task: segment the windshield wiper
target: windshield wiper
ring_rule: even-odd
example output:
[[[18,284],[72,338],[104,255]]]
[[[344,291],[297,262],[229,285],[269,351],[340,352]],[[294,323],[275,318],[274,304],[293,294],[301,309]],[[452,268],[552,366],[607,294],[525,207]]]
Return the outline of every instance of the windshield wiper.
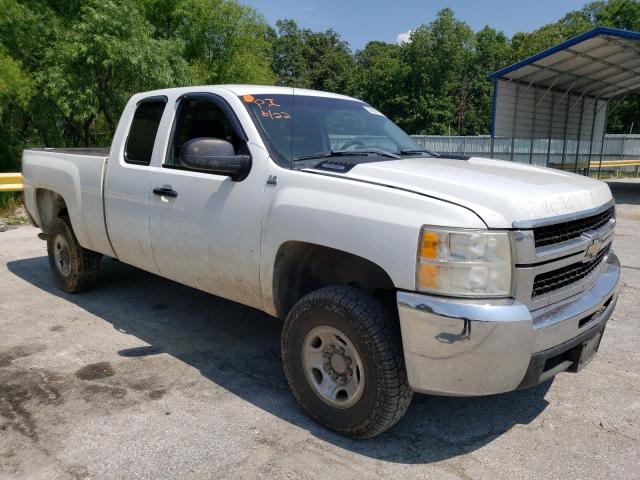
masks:
[[[413,154],[426,153],[431,156],[436,157],[437,157],[441,156],[437,153],[427,149],[404,149],[399,151],[400,154]]]
[[[369,149],[347,150],[331,150],[330,152],[322,153],[299,157],[292,159],[295,161],[324,158],[339,156],[352,156],[374,154],[400,160],[402,158],[396,154],[383,149],[373,148],[367,148]]]

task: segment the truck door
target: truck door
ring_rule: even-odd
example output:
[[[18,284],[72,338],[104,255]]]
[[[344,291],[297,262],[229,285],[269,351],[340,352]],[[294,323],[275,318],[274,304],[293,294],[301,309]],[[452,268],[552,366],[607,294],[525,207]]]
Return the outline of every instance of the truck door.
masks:
[[[104,195],[106,223],[110,241],[119,259],[124,262],[154,273],[158,273],[150,243],[149,222],[149,213],[151,170],[150,164],[153,157],[160,154],[160,148],[154,149],[158,130],[167,102],[167,96],[150,96],[131,106],[123,114],[123,119],[132,116],[131,124],[121,132],[116,132],[113,145],[125,145],[120,150],[112,150],[110,155]]]
[[[259,274],[262,194],[264,190],[266,161],[258,156],[267,155],[258,150],[250,151],[242,126],[229,105],[222,97],[209,93],[186,94],[178,99],[176,115],[165,158],[160,168],[153,168],[151,180],[150,230],[153,253],[161,275],[176,281],[244,304],[261,307]],[[183,144],[189,140],[202,137],[222,139],[231,143],[237,154],[252,154],[252,170],[243,181],[232,181],[230,177],[191,169],[180,161],[180,151]]]

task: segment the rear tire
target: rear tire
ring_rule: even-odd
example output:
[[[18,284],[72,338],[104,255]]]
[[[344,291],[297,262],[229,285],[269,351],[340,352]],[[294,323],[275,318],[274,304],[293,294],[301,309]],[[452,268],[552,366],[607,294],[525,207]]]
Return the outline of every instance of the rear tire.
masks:
[[[98,274],[101,254],[86,249],[80,246],[76,238],[68,217],[58,217],[52,221],[48,229],[47,244],[49,263],[55,282],[65,292],[72,293],[89,290],[95,286]]]
[[[412,391],[408,383],[401,344],[399,326],[393,317],[376,299],[357,289],[348,287],[326,287],[308,294],[296,303],[286,318],[282,335],[282,357],[285,374],[296,401],[309,416],[328,428],[353,438],[368,438],[376,436],[394,425],[405,413],[411,401]]]

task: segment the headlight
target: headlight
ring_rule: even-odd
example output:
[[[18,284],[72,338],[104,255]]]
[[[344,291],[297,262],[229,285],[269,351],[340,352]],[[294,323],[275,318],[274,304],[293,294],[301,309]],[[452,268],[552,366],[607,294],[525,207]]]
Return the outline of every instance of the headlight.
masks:
[[[511,292],[511,254],[509,232],[501,231],[449,229],[424,226],[421,231],[418,253],[416,275],[416,289],[421,291],[454,296],[508,296]]]

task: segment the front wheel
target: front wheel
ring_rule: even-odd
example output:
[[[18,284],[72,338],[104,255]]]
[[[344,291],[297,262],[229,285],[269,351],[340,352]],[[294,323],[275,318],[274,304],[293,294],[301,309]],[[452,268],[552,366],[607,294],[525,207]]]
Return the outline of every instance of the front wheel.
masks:
[[[355,438],[370,438],[388,429],[404,415],[411,401],[412,392],[408,384],[403,358],[399,329],[391,316],[376,299],[354,288],[344,287],[327,287],[308,294],[296,304],[286,318],[282,336],[282,357],[286,377],[298,404],[308,415],[330,429]]]
[[[48,256],[51,270],[56,284],[64,291],[71,293],[88,290],[94,287],[97,279],[101,254],[83,248],[77,241],[68,217],[58,217],[52,221],[48,229],[47,244]]]

